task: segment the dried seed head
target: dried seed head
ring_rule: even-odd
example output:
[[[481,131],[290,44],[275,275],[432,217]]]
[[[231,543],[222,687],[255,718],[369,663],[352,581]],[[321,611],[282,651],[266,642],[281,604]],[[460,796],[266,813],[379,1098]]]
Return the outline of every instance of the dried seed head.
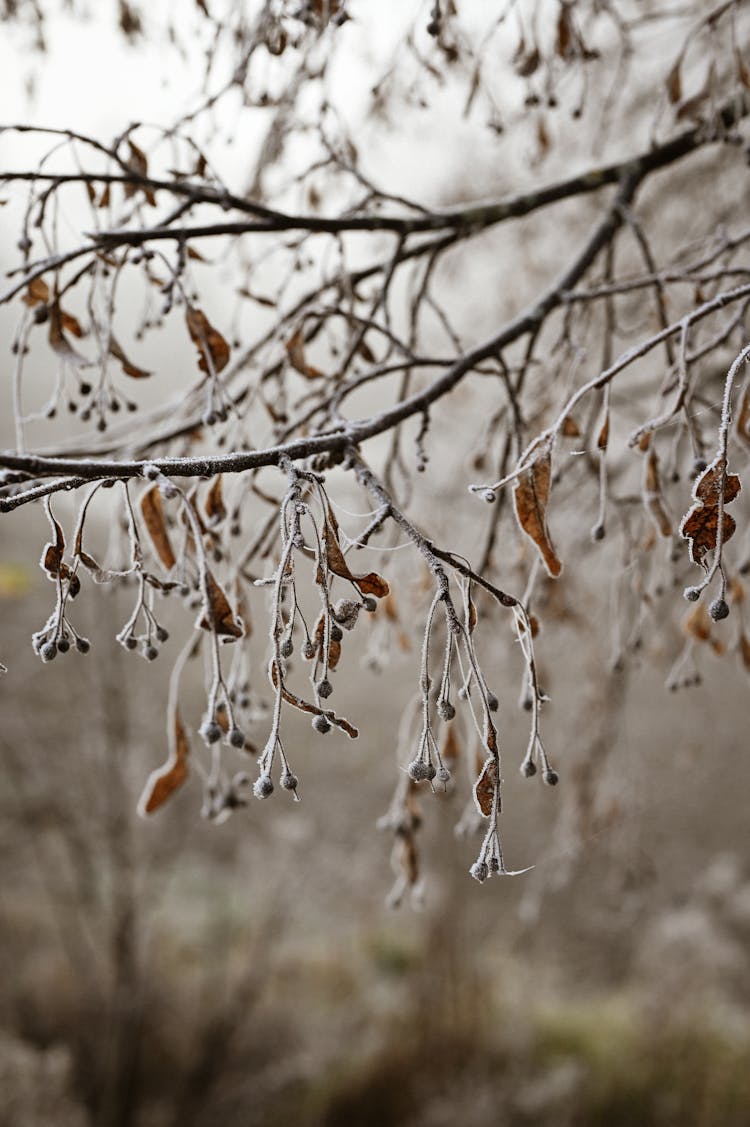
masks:
[[[331,729],[331,725],[327,718],[321,714],[317,714],[312,721],[312,726],[319,734],[327,734]]]
[[[356,624],[360,609],[360,604],[353,602],[352,600],[342,599],[337,602],[333,608],[333,615],[337,622],[344,628],[348,630],[353,629]]]
[[[522,775],[527,778],[534,776],[537,772],[536,764],[532,760],[528,759],[521,764],[520,770]]]
[[[336,642],[341,642],[343,638],[343,633],[341,628],[335,623],[331,625],[330,631],[330,635],[331,641]]]
[[[547,768],[543,773],[543,779],[544,783],[550,786],[554,786],[558,784],[559,778],[558,772],[551,768]]]
[[[699,600],[702,589],[701,587],[693,586],[688,586],[683,590],[683,595],[686,600],[693,602]]]
[[[604,540],[606,534],[606,530],[604,524],[598,523],[591,530],[591,537],[594,542]]]
[[[253,792],[256,798],[260,799],[264,799],[270,796],[275,788],[270,774],[265,773],[260,775],[256,781],[253,788]]]
[[[62,655],[68,652],[70,648],[70,643],[68,637],[62,637],[58,640],[57,645],[58,650]]]
[[[86,654],[90,651],[90,643],[87,638],[78,636],[75,641],[75,646],[79,653]]]
[[[157,639],[161,644],[167,641],[169,637],[169,633],[162,625],[157,626],[155,631]]]
[[[489,868],[486,862],[477,860],[471,867],[470,872],[471,876],[480,883],[483,883],[487,878],[489,874]]]
[[[241,729],[235,726],[230,731],[228,737],[229,744],[234,748],[241,749],[245,747],[245,736]]]
[[[122,645],[128,650],[132,650],[136,649],[137,645],[137,639],[134,635],[130,634],[125,636],[120,639]]]
[[[713,601],[712,602],[709,607],[709,615],[713,621],[719,621],[727,618],[730,612],[728,604],[722,597]]]
[[[487,695],[487,701],[488,707],[491,712],[497,712],[499,707],[499,703],[498,699],[495,694],[490,691]]]
[[[434,765],[430,762],[426,762],[419,758],[415,758],[408,766],[407,771],[409,776],[413,781],[418,782],[435,779],[436,771]]]
[[[221,739],[222,734],[222,730],[218,723],[212,719],[206,719],[199,729],[199,733],[208,746],[215,743]]]
[[[486,503],[490,504],[495,503],[496,499],[496,494],[494,490],[488,488],[481,491],[480,496]]]
[[[39,650],[39,655],[44,662],[51,662],[56,656],[58,647],[54,641],[48,641],[42,645]]]
[[[301,651],[302,657],[306,660],[311,660],[316,656],[317,648],[311,640],[307,640],[304,644]]]
[[[371,613],[375,611],[377,607],[377,603],[376,599],[371,596],[365,596],[362,601],[362,605],[365,610]]]
[[[291,791],[296,791],[298,784],[298,780],[297,776],[287,769],[285,769],[282,774],[280,779],[282,787]]]
[[[436,777],[437,781],[445,785],[449,782],[451,778],[451,774],[449,770],[443,765],[438,769]]]
[[[438,702],[438,713],[441,719],[445,721],[450,721],[455,717],[456,713],[455,708],[449,700],[442,698]]]
[[[293,652],[293,642],[291,637],[287,636],[282,640],[280,647],[280,654],[284,659],[291,657]]]
[[[328,678],[322,678],[317,685],[317,692],[321,698],[326,699],[333,693],[333,687]]]
[[[153,644],[146,644],[142,651],[143,656],[146,660],[151,661],[155,660],[158,656],[158,650]]]

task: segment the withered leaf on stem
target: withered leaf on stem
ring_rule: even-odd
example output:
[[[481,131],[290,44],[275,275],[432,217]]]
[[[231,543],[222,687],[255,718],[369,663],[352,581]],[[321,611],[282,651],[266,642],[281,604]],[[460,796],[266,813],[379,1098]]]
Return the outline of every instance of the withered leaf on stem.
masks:
[[[187,763],[190,749],[186,733],[178,713],[175,713],[174,724],[174,745],[169,757],[163,765],[152,772],[147,781],[138,803],[138,812],[142,817],[151,813],[163,805],[172,794],[185,782],[189,774]]]
[[[148,163],[146,154],[129,139],[128,143],[130,152],[126,165],[129,170],[137,176],[145,178],[148,176]],[[126,183],[123,188],[126,198],[132,197],[137,190],[142,190],[148,203],[152,206],[156,206],[156,199],[152,187]]]
[[[551,444],[545,441],[532,451],[518,477],[514,490],[514,506],[519,525],[525,534],[533,541],[540,553],[549,575],[555,578],[561,574],[562,564],[552,544],[546,524],[546,511],[549,494],[551,477]]]
[[[48,338],[50,346],[56,354],[69,363],[79,368],[88,367],[92,363],[75,350],[64,335],[63,329],[67,328],[77,336],[82,336],[82,330],[76,319],[62,312],[58,302],[53,302],[49,307],[49,329]]]
[[[218,473],[213,480],[205,500],[205,510],[207,518],[212,525],[218,524],[226,517],[227,511],[223,499],[223,490],[222,475]]]
[[[706,554],[717,547],[719,521],[719,500],[723,484],[723,502],[725,506],[736,498],[742,486],[738,475],[727,473],[726,460],[718,454],[711,464],[695,482],[692,493],[694,503],[683,518],[679,530],[682,538],[687,540],[691,561],[704,567]],[[734,533],[736,526],[734,519],[724,509],[723,514],[722,542],[726,543]]]
[[[353,582],[363,595],[371,595],[377,598],[383,598],[389,595],[389,586],[385,579],[373,572],[358,576],[351,572],[347,564],[337,538],[337,523],[329,509],[329,515],[323,526],[323,539],[325,544],[328,567],[335,575]]]
[[[134,379],[141,379],[150,377],[152,373],[133,364],[128,358],[114,336],[110,335],[108,352],[119,361],[125,374]]]
[[[234,639],[243,637],[243,627],[236,618],[225,594],[211,572],[206,570],[206,592],[207,604],[204,612],[198,624],[201,629],[212,630],[218,635]]]
[[[49,302],[50,292],[48,285],[41,276],[32,280],[21,299],[29,308]]]
[[[45,545],[40,562],[41,568],[53,577],[61,573],[63,565],[63,558],[65,543],[63,531],[58,521],[52,516],[50,511],[49,516],[54,528],[54,541]]]
[[[655,449],[650,448],[645,466],[643,493],[644,504],[661,536],[667,538],[671,537],[672,531],[672,524],[663,502],[658,465],[659,461]]]
[[[186,311],[186,323],[190,336],[198,351],[199,356],[198,365],[199,369],[205,373],[219,373],[228,363],[230,355],[230,349],[226,340],[211,324],[206,316],[201,310],[194,307],[189,307]]]
[[[308,379],[315,379],[322,378],[324,373],[306,362],[304,352],[304,337],[301,329],[298,329],[290,339],[285,344],[285,349],[290,362],[293,368]]]
[[[167,530],[160,491],[158,485],[154,484],[143,495],[140,502],[141,512],[150,538],[159,558],[167,571],[171,571],[175,565],[176,561]]]
[[[476,805],[483,817],[491,817],[495,794],[498,784],[498,764],[496,758],[490,757],[485,760],[478,778],[475,783],[473,792]]]
[[[674,105],[680,102],[682,95],[682,87],[680,70],[681,66],[682,58],[679,57],[670,71],[665,81],[665,85],[669,102]]]

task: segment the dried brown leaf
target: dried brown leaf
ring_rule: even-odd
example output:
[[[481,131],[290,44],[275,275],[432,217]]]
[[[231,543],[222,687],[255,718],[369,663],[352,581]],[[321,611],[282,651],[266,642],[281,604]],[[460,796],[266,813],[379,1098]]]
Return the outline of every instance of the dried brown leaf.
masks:
[[[189,307],[186,311],[186,322],[190,336],[198,351],[199,356],[198,365],[199,369],[205,373],[220,373],[228,362],[230,355],[230,349],[226,340],[211,324],[206,316],[199,308]]]
[[[659,461],[655,449],[649,451],[645,466],[643,493],[644,504],[658,531],[662,537],[669,538],[672,534],[672,523],[663,503],[658,465]]]
[[[133,364],[128,358],[114,336],[110,335],[108,352],[120,362],[124,373],[130,377],[136,379],[141,379],[150,377],[152,373]]]
[[[175,713],[174,726],[174,745],[167,762],[152,772],[144,788],[138,804],[138,812],[143,816],[148,815],[163,805],[172,794],[185,782],[189,773],[187,763],[190,749],[186,733],[178,713]]]
[[[551,446],[545,442],[538,447],[529,457],[520,473],[514,489],[514,506],[519,525],[523,531],[534,543],[539,551],[549,575],[556,578],[561,573],[562,564],[553,547],[546,524],[546,511],[551,479]]]
[[[225,594],[211,572],[207,568],[206,575],[206,590],[207,604],[204,612],[198,624],[200,628],[213,631],[218,635],[234,639],[243,637],[243,629],[233,612]]]
[[[205,511],[210,524],[215,525],[221,522],[227,516],[227,511],[223,499],[223,490],[222,475],[218,474],[213,480],[205,501]]]
[[[679,529],[681,537],[688,540],[690,558],[695,563],[705,567],[705,555],[717,547],[719,517],[719,498],[723,480],[723,502],[725,506],[736,498],[742,486],[738,475],[726,473],[726,460],[719,455],[696,481],[692,493],[694,503],[683,518]],[[724,509],[722,540],[725,544],[734,533],[736,526],[734,519]]]
[[[66,322],[74,322],[80,328],[77,321],[61,311],[58,302],[53,302],[49,307],[49,329],[48,338],[50,346],[61,359],[79,368],[90,366],[90,362],[73,348],[65,336],[63,330]],[[75,335],[82,335],[82,331]]]
[[[680,102],[682,95],[682,87],[680,70],[682,61],[681,55],[671,69],[665,81],[665,85],[669,102],[674,105]]]
[[[498,766],[496,758],[490,757],[485,760],[480,773],[475,783],[473,793],[477,808],[484,817],[491,816],[496,791],[498,784]]]
[[[163,509],[161,494],[158,485],[154,484],[143,495],[140,502],[141,511],[149,536],[158,556],[166,570],[170,571],[174,568],[176,561],[167,530]]]
[[[383,578],[376,573],[372,572],[359,576],[351,572],[347,564],[337,538],[338,525],[329,507],[328,515],[323,528],[323,539],[326,550],[326,556],[329,570],[338,576],[354,583],[363,595],[371,595],[377,598],[385,598],[389,593],[389,585]]]
[[[49,302],[50,292],[48,284],[40,277],[32,280],[29,285],[21,300],[29,307],[32,307]]]
[[[566,415],[563,421],[561,432],[564,437],[569,437],[571,438],[580,437],[581,433],[580,427],[574,418],[570,415]]]
[[[308,379],[318,379],[324,376],[323,372],[311,365],[307,364],[304,353],[304,337],[301,329],[298,329],[293,335],[285,344],[285,349],[290,362],[293,368]]]

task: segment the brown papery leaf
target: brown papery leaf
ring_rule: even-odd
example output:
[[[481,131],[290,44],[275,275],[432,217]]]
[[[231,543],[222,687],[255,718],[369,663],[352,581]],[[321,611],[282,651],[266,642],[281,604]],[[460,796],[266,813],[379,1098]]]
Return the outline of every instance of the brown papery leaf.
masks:
[[[148,163],[146,154],[129,139],[130,156],[126,163],[127,168],[136,175],[144,178],[148,176]],[[136,191],[142,190],[150,206],[156,206],[156,200],[155,195],[151,187],[131,184],[124,184],[124,193],[127,198],[133,196]]]
[[[65,336],[63,330],[65,322],[75,321],[61,311],[58,303],[54,302],[49,307],[49,331],[48,338],[50,346],[60,358],[79,368],[90,366],[90,362],[73,348]],[[77,335],[83,335],[81,330]]]
[[[540,553],[550,576],[557,577],[561,573],[562,564],[553,547],[546,524],[546,511],[551,479],[551,445],[546,441],[532,453],[520,473],[514,489],[514,506],[519,525],[526,535],[534,542]]]
[[[304,340],[302,330],[298,329],[290,339],[285,344],[285,349],[290,362],[293,368],[308,379],[317,379],[323,377],[324,373],[315,367],[310,365],[305,361],[304,350]]]
[[[224,592],[210,571],[206,570],[206,585],[207,605],[205,611],[198,624],[200,628],[213,631],[218,635],[234,639],[243,637],[243,628],[236,618]]]
[[[164,516],[161,494],[158,485],[155,484],[143,494],[140,503],[141,512],[152,543],[162,563],[167,571],[171,571],[175,565],[176,559],[169,539]]]
[[[110,336],[108,352],[120,362],[124,373],[130,377],[136,379],[141,379],[150,377],[152,373],[135,365],[130,361],[117,341],[111,334]]]
[[[325,522],[323,530],[323,539],[325,544],[328,568],[335,574],[354,583],[363,595],[371,595],[377,598],[385,598],[389,593],[389,585],[381,576],[373,572],[358,576],[351,572],[341,549],[336,535],[337,523],[329,509],[329,519]]]
[[[446,728],[445,734],[440,751],[442,760],[450,770],[460,757],[461,751],[453,723],[449,723]]]
[[[724,476],[723,501],[725,506],[736,498],[742,486],[738,475],[726,473],[726,460],[719,455],[696,481],[692,493],[694,503],[683,518],[679,529],[681,537],[688,540],[690,558],[695,563],[705,567],[705,555],[717,547],[719,516],[719,498]],[[734,519],[724,510],[722,540],[725,544],[734,533],[736,526]]]
[[[62,527],[48,509],[48,515],[54,529],[54,541],[46,544],[40,561],[40,567],[51,576],[56,576],[61,572],[65,543]]]
[[[30,282],[26,292],[21,299],[27,306],[31,307],[48,302],[50,295],[49,285],[40,277],[34,279]]]
[[[209,374],[213,368],[213,373],[219,373],[228,363],[230,355],[230,349],[226,340],[211,324],[203,312],[197,308],[189,307],[186,311],[186,322],[191,338],[199,353],[198,367],[203,372]]]
[[[750,672],[750,642],[744,633],[740,634],[738,646],[743,665],[746,671]]]
[[[485,818],[491,816],[495,793],[498,783],[498,767],[497,760],[493,758],[487,758],[474,786],[473,794],[478,809]]]
[[[576,421],[572,416],[566,415],[563,421],[561,432],[564,437],[572,437],[570,438],[580,437],[581,433],[580,427]]]
[[[146,816],[162,806],[173,793],[185,782],[189,774],[187,763],[190,749],[186,733],[178,713],[175,713],[174,730],[174,746],[166,763],[152,772],[148,779],[138,803],[138,813],[142,816]]]
[[[740,404],[737,418],[736,429],[737,435],[745,444],[750,445],[750,388],[746,387],[743,392]]]
[[[207,495],[205,503],[205,510],[207,518],[212,525],[218,524],[226,517],[227,511],[223,499],[223,492],[222,475],[218,474],[214,479]]]
[[[680,102],[682,95],[682,88],[680,70],[682,60],[680,56],[673,66],[668,75],[665,81],[665,85],[668,98],[671,104],[676,104]]]
[[[699,603],[687,615],[684,622],[684,629],[687,634],[700,641],[706,642],[711,640],[711,621],[707,612],[703,604]]]
[[[672,525],[663,503],[658,466],[658,457],[653,447],[649,452],[645,467],[644,486],[643,493],[645,506],[661,536],[668,538],[672,536]]]

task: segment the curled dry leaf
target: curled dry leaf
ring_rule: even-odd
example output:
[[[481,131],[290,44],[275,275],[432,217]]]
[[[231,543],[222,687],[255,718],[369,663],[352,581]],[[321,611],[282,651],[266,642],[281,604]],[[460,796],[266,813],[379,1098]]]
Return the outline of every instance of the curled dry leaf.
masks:
[[[175,565],[176,560],[167,531],[160,490],[158,484],[154,484],[143,495],[140,502],[141,512],[150,538],[159,558],[167,571],[171,571]]]
[[[49,307],[49,328],[48,339],[51,348],[60,358],[78,368],[89,367],[91,362],[75,350],[64,335],[64,329],[69,329],[76,337],[84,334],[77,320],[61,310],[58,302],[53,302]]]
[[[148,174],[148,163],[146,154],[129,139],[128,143],[130,151],[126,166],[135,176],[146,178]],[[123,186],[126,198],[132,197],[138,190],[142,190],[148,203],[152,206],[156,206],[156,199],[152,187],[128,183]]]
[[[224,592],[208,568],[206,574],[206,606],[203,614],[198,623],[199,627],[206,630],[213,630],[217,635],[234,640],[243,636],[243,626],[235,616]]]
[[[493,756],[485,760],[480,773],[475,783],[473,793],[478,810],[485,817],[490,817],[491,815],[499,779],[498,762]]]
[[[666,538],[672,537],[672,523],[667,513],[663,502],[658,465],[659,461],[656,452],[653,448],[649,451],[645,466],[643,490],[644,504],[660,535]]]
[[[150,377],[152,373],[133,364],[128,358],[114,336],[110,335],[108,352],[119,361],[125,374],[130,377],[136,379],[141,379]]]
[[[717,545],[719,522],[719,500],[723,486],[723,501],[724,507],[736,498],[742,486],[738,475],[727,473],[726,460],[720,454],[695,482],[692,493],[694,503],[683,518],[679,530],[682,538],[688,540],[690,558],[695,563],[706,568],[705,558],[708,552],[714,550]],[[734,533],[736,526],[734,519],[724,509],[723,514],[722,542],[726,543]]]
[[[315,379],[322,378],[324,373],[306,362],[304,352],[304,337],[301,329],[298,329],[290,339],[285,344],[285,349],[290,362],[293,368],[308,379]]]
[[[223,499],[223,490],[222,475],[218,474],[213,480],[207,495],[204,506],[206,515],[208,520],[211,525],[215,525],[221,522],[227,516],[227,511]]]
[[[514,489],[514,506],[519,525],[525,534],[533,541],[540,553],[549,575],[555,578],[561,574],[562,564],[552,544],[546,524],[546,511],[549,494],[551,477],[551,442],[543,441],[528,453]]]
[[[50,292],[48,284],[40,277],[32,280],[21,299],[26,305],[32,308],[40,304],[44,304],[48,302],[50,297]]]
[[[207,374],[217,374],[225,367],[229,360],[230,350],[228,343],[220,333],[213,327],[204,313],[197,308],[189,307],[186,311],[186,323],[190,336],[198,351],[199,356],[198,365],[199,369]]]
[[[40,562],[40,566],[51,578],[63,573],[63,558],[65,543],[63,531],[58,521],[48,512],[49,517],[54,529],[54,541],[47,543],[44,548]]]
[[[147,781],[138,803],[138,813],[144,817],[157,809],[184,783],[188,776],[188,767],[189,745],[184,727],[178,713],[175,712],[173,745],[169,758],[163,765],[152,772]]]
[[[322,532],[328,567],[335,575],[348,580],[357,586],[362,595],[371,595],[377,598],[385,598],[389,593],[389,585],[381,576],[373,572],[358,576],[351,572],[342,551],[337,537],[338,525],[335,518],[329,508],[327,517]]]

